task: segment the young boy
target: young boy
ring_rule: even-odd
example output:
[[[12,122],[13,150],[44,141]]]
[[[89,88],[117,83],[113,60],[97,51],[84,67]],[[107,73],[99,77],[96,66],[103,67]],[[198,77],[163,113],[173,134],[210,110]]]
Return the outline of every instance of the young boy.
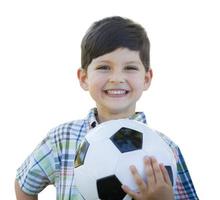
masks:
[[[37,199],[37,194],[50,184],[55,184],[58,200],[67,200],[82,199],[73,183],[74,177],[74,158],[76,150],[82,140],[89,130],[101,123],[109,120],[123,118],[128,118],[146,123],[145,115],[141,112],[135,112],[136,103],[141,96],[143,91],[147,90],[150,85],[152,77],[152,70],[150,67],[150,44],[145,30],[139,25],[128,19],[117,17],[109,17],[94,23],[83,38],[81,46],[81,67],[77,73],[80,85],[85,91],[89,91],[96,104],[96,108],[91,109],[87,117],[81,120],[77,120],[63,124],[51,130],[47,136],[26,160],[18,170],[15,184],[17,200],[21,200]],[[136,200],[169,200],[173,199],[180,200],[193,200],[198,199],[191,179],[182,155],[178,147],[163,134],[158,133],[170,147],[175,155],[178,173],[176,183],[176,187],[173,189],[167,172],[163,165],[158,163],[156,159],[152,157],[144,159],[144,164],[148,178],[147,184],[142,180],[135,167],[135,163],[130,168],[135,181],[140,191],[138,193],[130,190],[126,185],[121,188]]]

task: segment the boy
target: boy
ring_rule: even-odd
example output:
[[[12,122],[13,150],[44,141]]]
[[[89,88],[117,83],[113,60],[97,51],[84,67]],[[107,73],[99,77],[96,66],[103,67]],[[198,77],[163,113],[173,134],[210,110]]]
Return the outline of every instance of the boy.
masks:
[[[109,17],[94,23],[83,38],[81,46],[81,67],[77,72],[80,85],[85,91],[89,91],[96,104],[96,108],[91,109],[88,115],[85,119],[63,124],[51,130],[48,135],[39,145],[18,170],[15,183],[17,200],[21,200],[37,199],[37,194],[49,184],[55,184],[58,200],[67,200],[82,199],[79,194],[73,183],[74,177],[74,158],[76,150],[85,135],[92,128],[105,121],[122,118],[129,118],[146,123],[145,115],[141,112],[135,112],[136,103],[141,96],[143,91],[147,90],[150,85],[152,77],[152,70],[150,67],[150,44],[145,30],[139,25],[128,19],[117,17]],[[142,180],[134,166],[129,167],[133,176],[141,192],[137,193],[132,191],[126,186],[122,186],[122,189],[137,200],[167,200],[176,199],[187,200],[198,199],[192,181],[181,153],[178,147],[163,134],[158,133],[171,148],[175,156],[177,164],[178,174],[176,182],[176,188],[172,189],[169,177],[165,168],[152,157],[143,159],[148,179],[147,184]]]

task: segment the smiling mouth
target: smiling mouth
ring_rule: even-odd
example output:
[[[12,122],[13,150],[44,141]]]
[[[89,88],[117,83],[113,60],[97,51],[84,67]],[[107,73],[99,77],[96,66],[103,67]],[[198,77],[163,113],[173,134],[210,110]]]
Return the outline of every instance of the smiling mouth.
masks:
[[[120,89],[112,89],[108,90],[104,90],[104,91],[107,95],[114,96],[122,96],[127,94],[130,92],[128,90]]]

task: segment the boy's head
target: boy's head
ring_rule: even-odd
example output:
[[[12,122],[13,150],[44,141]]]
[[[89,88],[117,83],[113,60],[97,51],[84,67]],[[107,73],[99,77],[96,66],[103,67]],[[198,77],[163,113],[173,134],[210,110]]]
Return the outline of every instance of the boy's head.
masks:
[[[113,17],[108,17],[94,23],[89,29],[83,39],[81,45],[81,67],[86,70],[89,65],[93,59],[103,55],[111,52],[119,48],[127,48],[131,50],[138,51],[141,61],[144,66],[146,71],[148,71],[150,63],[150,43],[148,38],[146,32],[143,27],[129,19],[124,18],[117,16]]]
[[[82,46],[82,65],[80,69],[78,69],[77,74],[81,87],[86,91],[88,91],[96,103],[98,114],[97,119],[101,122],[113,119],[126,118],[135,113],[136,103],[144,91],[148,89],[150,85],[152,77],[152,71],[149,65],[149,51],[150,45],[145,30],[139,25],[130,20],[119,17],[112,17],[110,18],[106,18],[94,23],[83,38],[81,48]]]

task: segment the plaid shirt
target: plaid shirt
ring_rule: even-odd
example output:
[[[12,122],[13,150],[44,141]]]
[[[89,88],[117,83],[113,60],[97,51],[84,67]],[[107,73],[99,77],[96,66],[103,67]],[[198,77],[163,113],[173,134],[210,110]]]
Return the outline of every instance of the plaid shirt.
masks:
[[[83,139],[87,132],[98,124],[95,117],[97,113],[96,109],[92,109],[88,114],[87,118],[63,124],[51,130],[47,136],[37,147],[17,171],[17,179],[21,188],[24,192],[32,195],[37,194],[44,189],[47,185],[52,184],[56,186],[57,200],[77,200],[82,199],[79,194],[76,187],[74,185],[74,159],[76,150],[80,143]],[[171,140],[161,133],[157,132],[170,147],[175,155],[178,173],[176,183],[174,190],[175,198],[177,200],[196,200],[198,199],[188,170],[180,150]],[[146,119],[144,113],[140,112],[129,118],[146,123]]]

